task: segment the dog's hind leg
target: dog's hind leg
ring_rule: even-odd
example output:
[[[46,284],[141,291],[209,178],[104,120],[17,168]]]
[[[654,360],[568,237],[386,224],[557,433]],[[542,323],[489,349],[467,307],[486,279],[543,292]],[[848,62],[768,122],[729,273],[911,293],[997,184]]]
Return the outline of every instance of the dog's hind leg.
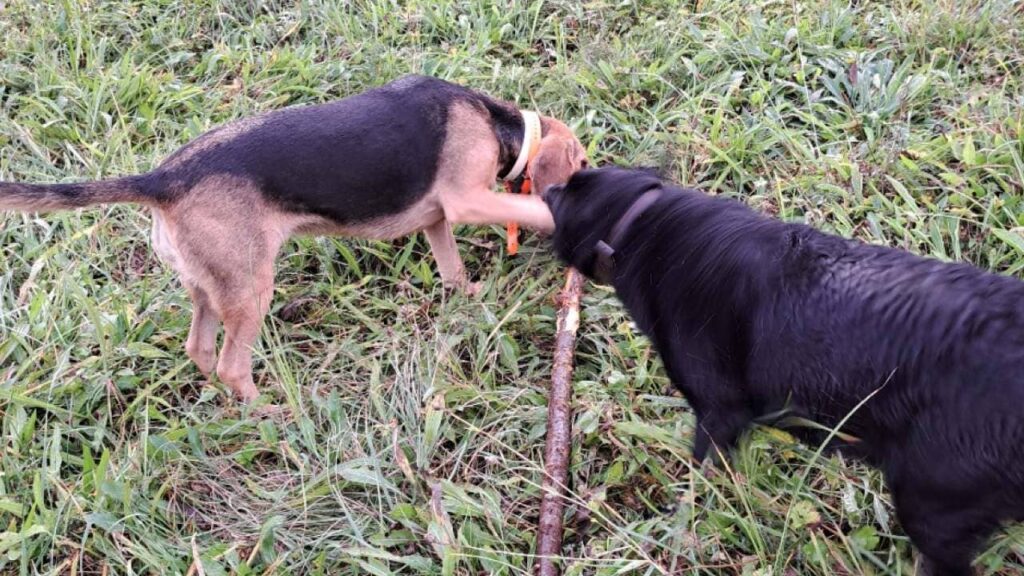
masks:
[[[243,401],[249,402],[259,396],[252,377],[252,352],[271,304],[274,284],[274,259],[286,235],[280,234],[273,230],[261,230],[258,218],[256,224],[246,229],[231,228],[232,241],[217,248],[206,249],[206,265],[213,285],[205,288],[224,326],[224,339],[216,369],[218,377]]]
[[[251,283],[247,286],[236,284],[222,287],[217,297],[225,331],[224,341],[217,367],[218,377],[227,385],[244,401],[249,402],[259,395],[254,383],[252,373],[252,349],[259,335],[263,320],[269,310],[273,291],[273,280],[272,265],[267,265],[250,277]]]
[[[195,311],[187,347],[189,354],[204,371],[213,370],[215,358],[213,352],[218,316],[225,328],[224,340],[215,369],[220,380],[242,400],[248,402],[259,396],[252,377],[252,350],[272,300],[274,258],[293,227],[292,217],[282,214],[264,202],[256,185],[243,179],[215,176],[203,181],[164,215],[169,233],[184,269],[182,274],[193,298]]]
[[[177,273],[182,283],[188,291],[193,305],[193,313],[190,330],[186,344],[186,352],[204,376],[210,377],[216,366],[216,338],[219,321],[209,296],[199,283],[202,273],[197,277],[174,240],[177,231],[172,227],[174,214],[165,214],[161,209],[153,208],[152,213],[153,222],[151,239],[153,249],[160,259]]]
[[[186,352],[204,376],[210,377],[216,367],[216,337],[220,323],[209,296],[199,285],[186,285],[193,304],[193,314],[189,333],[186,345]]]

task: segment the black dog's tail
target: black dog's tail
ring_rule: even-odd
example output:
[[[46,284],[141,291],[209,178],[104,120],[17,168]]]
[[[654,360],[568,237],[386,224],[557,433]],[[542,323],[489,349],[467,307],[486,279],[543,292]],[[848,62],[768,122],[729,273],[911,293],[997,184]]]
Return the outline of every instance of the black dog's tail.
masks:
[[[147,176],[128,176],[120,178],[98,181],[68,184],[24,184],[0,182],[0,210],[43,211],[72,209],[96,204],[113,203],[151,203],[154,199],[147,191]]]

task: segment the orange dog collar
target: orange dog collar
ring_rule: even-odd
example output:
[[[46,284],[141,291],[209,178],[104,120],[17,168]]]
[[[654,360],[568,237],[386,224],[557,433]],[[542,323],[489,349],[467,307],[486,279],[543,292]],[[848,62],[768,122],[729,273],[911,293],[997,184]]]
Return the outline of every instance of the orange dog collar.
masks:
[[[542,134],[542,128],[540,117],[536,112],[523,110],[521,113],[524,125],[524,134],[521,148],[515,164],[509,172],[503,178],[507,192],[511,193],[530,194],[532,188],[531,179],[527,176],[529,163],[533,161],[539,150]],[[518,223],[510,222],[506,224],[507,248],[509,255],[515,255],[518,251]]]

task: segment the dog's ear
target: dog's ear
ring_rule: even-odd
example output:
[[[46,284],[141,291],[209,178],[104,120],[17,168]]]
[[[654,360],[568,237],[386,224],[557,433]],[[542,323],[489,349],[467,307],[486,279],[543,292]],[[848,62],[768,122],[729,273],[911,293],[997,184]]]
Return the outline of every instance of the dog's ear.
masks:
[[[542,138],[536,155],[526,167],[526,176],[532,180],[532,192],[542,194],[550,185],[566,183],[572,175],[587,164],[586,151],[570,128],[560,121],[544,116],[541,120],[545,135]]]
[[[533,192],[539,194],[544,192],[548,186],[567,182],[572,174],[579,170],[585,158],[577,149],[578,145],[574,137],[556,133],[543,137],[537,154],[527,167],[527,176],[531,179]]]

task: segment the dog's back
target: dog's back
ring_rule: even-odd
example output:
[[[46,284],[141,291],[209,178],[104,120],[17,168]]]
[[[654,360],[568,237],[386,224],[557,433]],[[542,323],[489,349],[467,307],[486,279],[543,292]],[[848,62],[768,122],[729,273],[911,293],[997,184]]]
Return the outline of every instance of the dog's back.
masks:
[[[433,183],[446,137],[452,103],[461,100],[478,107],[487,98],[466,88],[431,77],[410,76],[375,89],[324,104],[287,108],[236,121],[208,132],[166,159],[153,175],[169,196],[190,190],[201,180],[212,175],[233,175],[258,182],[264,193],[287,209],[323,216],[336,224],[357,223],[400,212],[425,195]]]
[[[779,295],[776,303],[759,309],[752,338],[749,373],[753,388],[775,397],[794,391],[793,401],[831,427],[848,417],[845,428],[855,435],[866,435],[865,448],[871,461],[887,461],[888,445],[925,426],[933,428],[929,436],[947,436],[949,455],[968,460],[994,451],[1009,431],[994,435],[988,432],[1003,413],[1013,415],[1011,424],[1024,432],[1024,283],[967,265],[945,263],[893,249],[839,239],[805,228],[780,224],[802,239],[791,247],[770,291]],[[1018,466],[1024,474],[1024,458],[1006,465]],[[937,418],[926,425],[921,419]]]

